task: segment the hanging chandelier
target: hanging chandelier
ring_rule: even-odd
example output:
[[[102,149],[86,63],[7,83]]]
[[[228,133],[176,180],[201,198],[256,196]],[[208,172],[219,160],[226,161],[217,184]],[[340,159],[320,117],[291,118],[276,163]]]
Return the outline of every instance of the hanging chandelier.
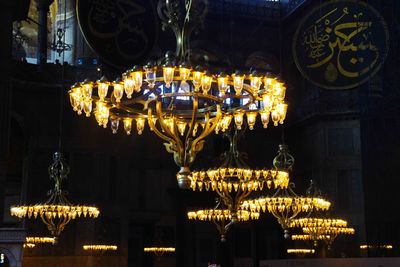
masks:
[[[284,231],[284,236],[287,240],[289,237],[289,231],[288,229],[294,219],[301,213],[309,213],[313,210],[329,210],[331,203],[320,196],[320,192],[314,188],[314,183],[311,181],[310,185],[306,192],[306,196],[299,196],[294,191],[295,184],[292,182],[285,188],[278,188],[276,192],[271,196],[261,197],[254,199],[245,200],[241,207],[247,210],[261,212],[269,212],[276,218]],[[284,170],[288,171],[292,169],[294,162],[294,158],[289,153],[287,146],[283,144],[279,146],[278,154],[274,159],[273,164],[276,170]]]
[[[66,192],[62,190],[61,185],[63,180],[67,179],[70,170],[67,164],[65,163],[61,153],[57,152],[53,156],[53,163],[49,166],[48,171],[50,179],[54,181],[54,188],[48,192],[50,196],[46,202],[42,204],[16,206],[12,206],[10,209],[11,215],[20,218],[36,219],[39,217],[47,227],[56,242],[60,234],[69,222],[80,217],[97,218],[99,214],[99,209],[93,206],[74,205],[69,202],[66,197]]]
[[[327,245],[329,250],[336,237],[341,234],[352,235],[356,232],[353,228],[348,227],[348,223],[346,220],[328,217],[326,213],[322,213],[318,211],[312,211],[307,217],[301,218],[296,218],[291,221],[289,225],[292,228],[297,227],[302,229],[303,233],[307,236],[302,240],[310,240],[314,241],[314,246],[318,246],[318,241],[320,240],[324,241]],[[301,234],[298,239],[302,238]]]
[[[314,254],[315,252],[315,250],[313,249],[305,249],[295,248],[293,249],[287,249],[287,253],[290,254]]]
[[[115,251],[119,248],[118,247],[117,245],[113,245],[97,244],[87,244],[89,245],[84,245],[82,246],[83,250],[88,251]]]
[[[167,152],[172,153],[175,163],[181,168],[177,174],[178,185],[182,188],[189,188],[190,184],[189,176],[190,172],[189,168],[198,153],[203,149],[205,138],[213,132],[224,132],[232,123],[240,130],[245,123],[252,131],[258,118],[266,129],[271,119],[275,126],[284,122],[288,105],[284,102],[286,89],[283,82],[270,73],[264,74],[254,71],[250,73],[238,71],[217,73],[214,69],[203,66],[192,66],[188,51],[190,34],[203,20],[207,6],[199,1],[185,0],[185,12],[181,12],[179,0],[171,1],[160,0],[159,5],[159,13],[163,23],[163,28],[169,27],[175,32],[177,43],[176,53],[167,53],[160,63],[150,62],[144,66],[136,66],[122,74],[119,78],[111,82],[104,77],[95,82],[87,79],[72,86],[69,92],[70,100],[73,110],[88,117],[93,114],[99,125],[105,128],[109,125],[115,135],[119,128],[123,128],[127,135],[131,134],[134,123],[139,136],[143,132],[146,122],[154,133],[164,141]]]
[[[331,226],[331,227],[326,226],[324,227],[320,226],[318,227],[303,227],[302,230],[304,233],[310,235],[314,241],[314,245],[316,245],[316,241],[318,240],[318,236],[324,236],[323,241],[327,244],[328,250],[330,250],[332,245],[336,238],[340,235],[353,235],[355,234],[355,230],[354,228],[346,227],[335,227]]]
[[[294,234],[290,236],[293,241],[314,241],[314,239],[319,240],[331,239],[329,235],[320,235],[312,236],[308,234]]]
[[[226,208],[226,207],[220,199],[218,199],[217,204],[214,209],[205,209],[190,211],[187,214],[189,220],[209,221],[214,223],[219,233],[221,242],[226,242],[226,235],[231,225],[232,225],[238,222],[243,222],[251,220],[258,220],[261,213],[243,210],[239,210],[234,213],[231,212],[231,210]]]
[[[244,133],[244,130],[240,130],[233,128],[228,132],[224,133],[224,137],[228,138],[230,143],[229,150],[221,155],[222,162],[220,166],[216,168],[212,168],[207,171],[195,171],[190,174],[189,178],[191,182],[191,188],[195,191],[212,191],[216,192],[221,200],[229,211],[234,223],[237,219],[237,214],[243,202],[252,192],[278,188],[284,188],[288,186],[289,180],[289,176],[287,172],[275,170],[261,169],[252,169],[244,162],[243,158],[244,154],[239,152],[237,146],[237,142]],[[251,212],[260,212],[254,210]]]
[[[175,247],[145,247],[144,250],[145,253],[153,253],[157,256],[161,256],[165,254],[166,253],[174,253],[175,251]]]

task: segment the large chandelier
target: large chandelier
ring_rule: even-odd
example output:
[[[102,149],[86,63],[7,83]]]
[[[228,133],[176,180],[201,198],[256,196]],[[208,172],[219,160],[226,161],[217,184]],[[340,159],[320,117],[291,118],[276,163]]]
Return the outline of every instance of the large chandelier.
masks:
[[[231,124],[235,124],[236,128],[241,129],[246,122],[250,129],[254,128],[258,117],[265,129],[271,119],[275,126],[284,122],[288,105],[284,102],[286,88],[283,82],[270,73],[264,74],[255,71],[248,73],[239,71],[218,73],[213,69],[200,66],[192,66],[188,54],[189,37],[192,31],[203,19],[206,7],[195,0],[196,4],[192,4],[192,0],[185,0],[185,12],[181,12],[179,1],[159,1],[160,16],[165,26],[173,29],[177,39],[177,50],[175,54],[169,53],[159,63],[151,62],[144,66],[136,66],[122,74],[121,77],[111,82],[104,77],[95,82],[88,79],[73,86],[69,92],[70,100],[73,110],[88,117],[93,114],[99,125],[105,128],[109,125],[113,133],[117,133],[119,128],[123,128],[127,135],[131,134],[133,125],[136,124],[137,133],[142,135],[146,122],[155,134],[164,141],[167,152],[172,153],[176,163],[180,168],[177,177],[178,183],[181,188],[189,188],[190,184],[189,176],[190,168],[198,152],[202,150],[206,137],[213,132],[225,131]]]
[[[225,137],[229,138],[230,143],[229,150],[221,155],[222,163],[219,167],[210,169],[207,171],[193,171],[189,177],[191,184],[191,189],[200,191],[204,190],[207,191],[211,190],[217,193],[219,197],[230,212],[233,223],[237,220],[237,214],[243,202],[252,192],[278,188],[282,189],[287,187],[289,183],[289,176],[287,172],[275,170],[263,169],[252,169],[243,161],[243,153],[238,152],[237,143],[239,139],[245,130],[230,129],[234,134],[223,133]]]
[[[188,219],[191,220],[205,221],[209,221],[214,223],[220,236],[221,243],[226,241],[226,235],[231,225],[232,225],[238,222],[243,222],[251,220],[258,220],[261,213],[242,210],[238,210],[234,213],[229,209],[227,209],[223,202],[219,199],[214,209],[203,209],[191,211],[187,212]]]
[[[310,186],[306,192],[306,196],[299,196],[294,191],[295,184],[292,181],[287,188],[278,188],[276,192],[271,196],[261,197],[254,199],[245,200],[242,205],[242,208],[248,210],[258,212],[269,212],[277,219],[284,231],[284,236],[287,240],[289,237],[289,231],[288,229],[294,219],[301,213],[309,213],[313,210],[329,210],[331,203],[320,196],[319,191],[315,190],[312,180]],[[291,170],[294,163],[294,158],[289,153],[286,145],[280,145],[278,153],[273,162],[274,166],[277,170]]]
[[[70,221],[80,217],[86,217],[97,218],[99,214],[99,209],[93,206],[74,205],[69,202],[66,197],[66,192],[62,190],[61,185],[63,180],[67,179],[70,170],[67,164],[65,163],[61,153],[57,152],[53,156],[53,163],[49,166],[48,171],[50,179],[54,181],[54,188],[48,192],[50,196],[46,202],[42,204],[16,206],[12,206],[10,209],[11,215],[22,219],[23,218],[36,219],[39,217],[47,227],[51,234],[54,238],[54,242],[57,242],[58,237],[65,227]]]

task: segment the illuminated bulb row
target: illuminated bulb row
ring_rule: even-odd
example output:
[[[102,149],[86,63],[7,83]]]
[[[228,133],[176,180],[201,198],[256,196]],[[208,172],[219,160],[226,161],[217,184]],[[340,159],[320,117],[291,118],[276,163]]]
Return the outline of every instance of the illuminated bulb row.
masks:
[[[293,235],[292,234],[291,239],[295,241],[300,240],[304,241],[315,240],[328,240],[332,237],[328,235],[318,235],[312,236],[308,234],[303,234],[301,235]]]
[[[53,237],[26,237],[26,243],[31,243],[35,244],[42,243],[50,243],[54,244],[56,241],[57,240]]]
[[[289,181],[288,173],[279,171],[263,170],[255,170],[236,168],[218,168],[220,169],[207,170],[209,171],[192,172],[190,176],[192,189],[202,191],[204,187],[206,191],[212,190],[213,191],[219,190],[220,191],[237,192],[238,190],[247,191],[263,190],[265,183],[268,188],[287,188]]]
[[[290,254],[314,254],[315,252],[315,250],[313,249],[287,249],[287,253]]]
[[[139,135],[141,135],[142,134],[145,127],[146,119],[147,118],[141,117],[137,117],[139,118],[135,118],[136,126],[136,130]],[[122,121],[123,127],[127,135],[130,135],[132,130],[132,125],[133,119],[131,118],[123,118]],[[116,118],[112,118],[114,119],[110,119],[110,127],[112,131],[113,134],[116,134],[118,131],[120,123],[120,119]]]
[[[97,251],[95,250],[106,251],[114,251],[118,249],[119,248],[115,245],[84,245],[83,248],[85,250],[92,250]]]
[[[333,227],[303,227],[302,229],[305,234],[324,234],[328,235],[343,234],[349,234],[351,235],[355,233],[355,232],[354,228]]]
[[[321,218],[297,218],[299,219],[294,219],[290,225],[290,227],[340,227],[347,227],[347,221],[339,219]]]
[[[163,252],[161,253],[167,252],[171,252],[171,253],[175,252],[175,248],[173,247],[145,247],[144,250],[144,252]]]
[[[53,205],[36,205],[32,206],[17,206],[11,207],[10,211],[12,216],[15,216],[21,218],[27,217],[29,218],[33,217],[36,219],[38,216],[47,218],[48,219],[63,218],[67,218],[74,219],[83,215],[83,217],[90,217],[97,218],[100,212],[96,207],[84,206],[75,206]]]
[[[24,243],[23,246],[23,248],[34,248],[36,245],[37,244],[31,243]]]
[[[245,200],[242,205],[242,209],[258,212],[262,211],[265,212],[280,212],[291,211],[295,212],[295,213],[299,211],[304,212],[308,212],[314,209],[317,210],[328,210],[331,204],[330,202],[325,200],[321,198],[297,197],[268,197],[252,200]]]
[[[215,221],[230,220],[232,219],[232,215],[230,211],[228,210],[211,209],[209,210],[205,210],[191,211],[187,213],[188,219],[192,220],[211,221]],[[256,212],[250,212],[242,210],[239,210],[236,215],[238,220],[241,221],[255,220],[259,219],[260,214]]]
[[[389,245],[360,245],[360,249],[393,249],[393,246],[388,244]]]

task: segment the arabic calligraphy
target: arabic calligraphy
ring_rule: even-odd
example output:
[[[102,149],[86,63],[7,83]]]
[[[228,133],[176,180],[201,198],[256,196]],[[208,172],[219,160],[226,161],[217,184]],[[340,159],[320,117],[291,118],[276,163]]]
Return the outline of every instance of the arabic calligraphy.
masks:
[[[154,45],[157,33],[155,13],[152,1],[144,0],[79,0],[78,5],[78,12],[79,22],[86,39],[92,48],[103,58],[111,64],[123,67],[138,63],[147,57]]]
[[[373,75],[379,69],[385,58],[388,51],[388,33],[385,22],[380,16],[378,12],[370,6],[362,2],[338,0],[340,1],[331,1],[320,6],[310,13],[301,24],[296,33],[294,42],[294,52],[296,64],[304,76],[321,87],[331,89],[342,89],[354,87],[365,81]]]

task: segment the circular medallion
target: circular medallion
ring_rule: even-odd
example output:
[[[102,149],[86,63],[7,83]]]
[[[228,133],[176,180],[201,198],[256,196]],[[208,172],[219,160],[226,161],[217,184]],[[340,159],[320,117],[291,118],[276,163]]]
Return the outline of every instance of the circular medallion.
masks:
[[[158,24],[156,15],[156,11],[153,5],[153,1],[145,0],[77,0],[77,15],[80,28],[88,44],[98,55],[102,60],[116,67],[123,68],[129,67],[136,64],[143,64],[150,54],[157,40],[158,30]]]
[[[386,23],[376,9],[361,1],[349,0],[328,1],[312,10],[301,22],[294,36],[293,45],[293,55],[297,67],[304,77],[317,86],[327,89],[347,89],[356,87],[367,81],[379,70],[386,58],[389,47],[389,35]]]

